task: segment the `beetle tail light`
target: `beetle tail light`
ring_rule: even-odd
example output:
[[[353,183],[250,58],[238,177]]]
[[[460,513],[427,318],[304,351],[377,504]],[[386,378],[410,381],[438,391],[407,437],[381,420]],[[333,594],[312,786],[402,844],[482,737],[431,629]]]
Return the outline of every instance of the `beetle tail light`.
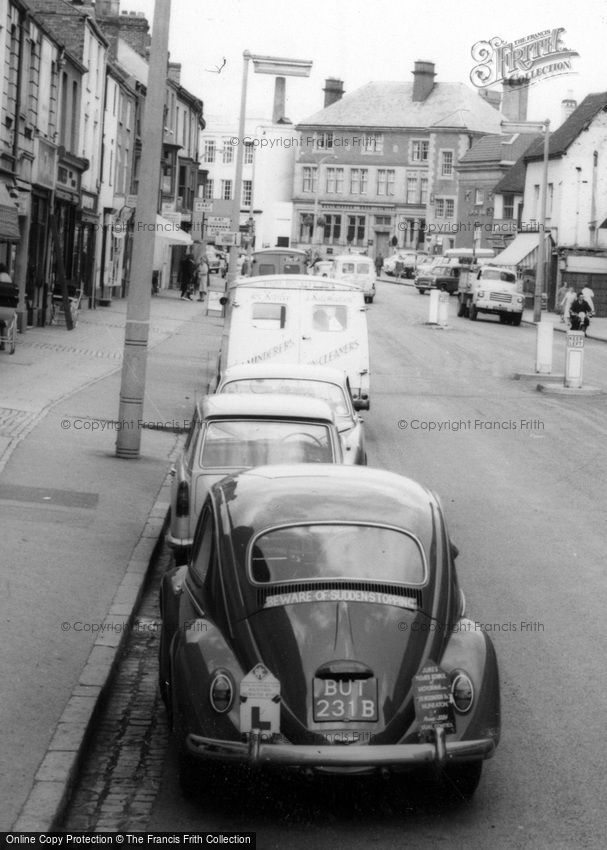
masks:
[[[474,702],[474,687],[471,679],[465,672],[458,670],[452,674],[451,696],[453,705],[456,711],[461,714],[465,714],[469,712]]]
[[[219,714],[223,714],[230,710],[234,700],[235,687],[230,675],[224,672],[219,671],[213,677],[209,689],[209,697],[212,708]]]
[[[176,499],[176,504],[175,508],[177,517],[187,516],[189,514],[190,510],[189,487],[187,482],[183,481],[178,484]]]

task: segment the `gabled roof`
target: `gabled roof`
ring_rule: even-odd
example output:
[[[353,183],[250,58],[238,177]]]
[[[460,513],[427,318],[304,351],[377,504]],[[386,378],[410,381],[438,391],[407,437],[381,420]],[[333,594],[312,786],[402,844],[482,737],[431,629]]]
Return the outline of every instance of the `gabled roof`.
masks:
[[[588,128],[598,113],[607,107],[607,92],[588,94],[582,102],[559,128],[549,136],[549,158],[556,158],[564,155],[571,144],[575,141],[582,131]],[[533,147],[525,157],[526,162],[543,158],[543,143],[540,139]]]
[[[518,194],[522,195],[524,191],[526,168],[526,155],[525,151],[530,150],[538,141],[542,144],[542,134],[521,134],[520,138],[526,140],[526,147],[512,167],[511,167],[497,184],[494,189],[494,194]]]
[[[28,0],[28,5],[37,18],[42,22],[53,37],[58,43],[70,49],[80,62],[83,58],[84,32],[83,22],[88,21],[95,34],[105,45],[109,45],[107,38],[92,14],[90,7],[80,7],[74,6],[66,0]]]
[[[515,163],[518,158],[529,149],[530,145],[538,138],[537,132],[528,134],[486,135],[477,140],[461,158],[458,164],[486,163],[491,162],[499,164]]]
[[[476,132],[499,133],[503,115],[463,83],[437,82],[425,101],[413,102],[413,82],[370,82],[299,123],[297,129],[318,127],[323,128],[339,127],[350,128],[396,129],[405,128],[459,128]]]

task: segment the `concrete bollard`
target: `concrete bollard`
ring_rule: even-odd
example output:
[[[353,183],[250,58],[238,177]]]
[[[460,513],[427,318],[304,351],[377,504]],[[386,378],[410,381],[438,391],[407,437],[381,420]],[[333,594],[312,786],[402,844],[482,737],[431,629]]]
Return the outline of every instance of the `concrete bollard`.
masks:
[[[551,374],[552,368],[554,327],[551,321],[541,321],[535,325],[537,329],[536,352],[536,373],[545,374]]]
[[[582,388],[584,348],[584,342],[585,336],[583,331],[567,331],[566,361],[565,366],[564,386],[570,388]]]
[[[439,291],[433,288],[430,292],[430,298],[429,309],[428,324],[437,324],[438,322]]]
[[[437,321],[440,326],[446,327],[448,323],[449,295],[447,292],[439,292],[438,314]]]

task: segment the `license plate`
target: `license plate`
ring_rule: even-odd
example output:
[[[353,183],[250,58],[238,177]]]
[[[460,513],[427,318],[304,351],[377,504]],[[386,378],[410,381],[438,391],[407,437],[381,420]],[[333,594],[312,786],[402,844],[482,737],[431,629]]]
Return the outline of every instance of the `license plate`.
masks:
[[[377,721],[377,682],[375,678],[348,680],[320,679],[314,678],[313,712],[314,722],[337,721]]]

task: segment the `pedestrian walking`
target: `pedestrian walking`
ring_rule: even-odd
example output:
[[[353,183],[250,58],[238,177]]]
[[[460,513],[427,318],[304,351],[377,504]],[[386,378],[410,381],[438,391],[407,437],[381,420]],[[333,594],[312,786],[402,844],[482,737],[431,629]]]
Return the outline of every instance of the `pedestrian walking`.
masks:
[[[565,296],[568,290],[567,286],[564,282],[556,292],[555,299],[554,311],[561,317],[561,322],[565,322],[563,315],[563,304]]]
[[[3,296],[7,298],[6,304],[9,304],[13,297],[15,288],[11,277],[7,269],[6,265],[0,263],[0,290]],[[4,337],[8,326],[6,321],[0,319],[0,337]],[[4,350],[5,346],[4,341],[0,341],[0,350]]]
[[[181,261],[179,274],[180,276],[180,299],[185,299],[192,300],[191,295],[191,290],[193,285],[193,281],[195,269],[195,264],[192,255],[188,252]]]
[[[197,268],[197,278],[198,300],[203,301],[205,300],[209,286],[209,266],[208,262],[204,256],[202,256],[199,261]]]
[[[572,304],[576,298],[576,294],[573,286],[569,285],[566,292],[562,302],[563,308],[563,321],[569,322],[570,318],[570,309]]]
[[[591,309],[592,313],[596,312],[595,311],[594,300],[594,291],[588,286],[584,286],[581,291],[585,301],[587,302]]]
[[[382,254],[380,253],[376,256],[375,260],[375,264],[376,272],[377,277],[380,277],[383,266],[384,259]]]

